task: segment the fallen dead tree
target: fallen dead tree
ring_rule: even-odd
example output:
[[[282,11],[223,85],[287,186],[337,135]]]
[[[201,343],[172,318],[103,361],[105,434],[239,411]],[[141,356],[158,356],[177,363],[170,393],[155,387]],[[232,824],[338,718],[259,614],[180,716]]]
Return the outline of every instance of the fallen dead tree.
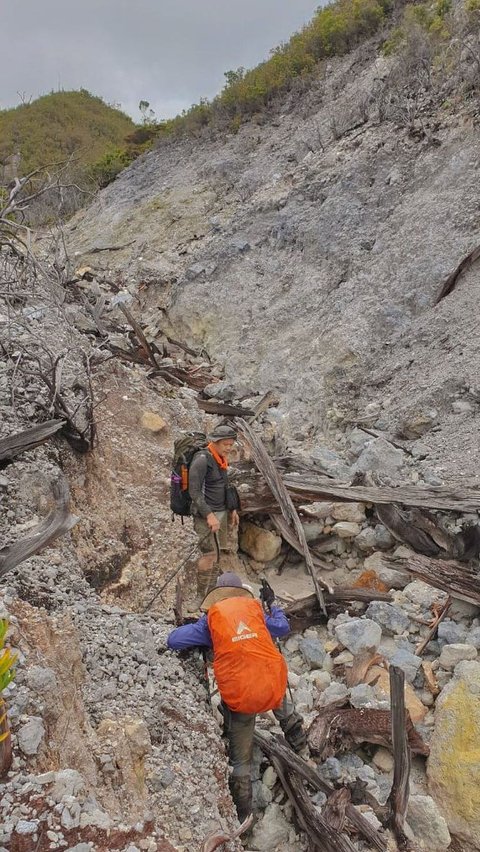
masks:
[[[302,598],[298,598],[294,602],[282,604],[283,609],[289,620],[291,633],[301,632],[311,626],[317,624],[325,623],[325,616],[319,605],[316,594],[312,594]],[[367,604],[375,600],[389,601],[393,599],[389,593],[359,588],[352,588],[334,587],[332,593],[324,592],[324,598],[328,614],[330,615],[331,609],[343,602],[359,601]]]
[[[12,434],[0,440],[0,467],[3,468],[15,457],[21,453],[32,449],[42,444],[64,427],[66,421],[57,419],[53,419],[36,425],[26,430]]]
[[[290,472],[282,472],[285,466],[285,460],[281,459],[279,465],[282,481],[294,503],[301,506],[310,502],[320,502],[339,501],[371,503],[375,505],[390,504],[398,504],[426,509],[435,509],[465,513],[474,513],[480,510],[480,492],[477,488],[466,486],[460,489],[452,486],[442,486],[434,487],[401,485],[397,486],[373,485],[351,485],[312,473],[304,463],[298,463],[298,469],[292,473],[295,461],[290,458],[288,464]],[[249,487],[249,492],[245,496],[245,510],[251,512],[265,512],[265,506],[272,506],[271,495],[265,484],[255,473],[251,467],[242,466],[242,479]],[[278,460],[274,460],[275,467]]]
[[[302,547],[302,552],[307,567],[311,576],[320,607],[326,613],[322,588],[332,593],[331,588],[322,580],[318,578],[302,525],[294,505],[282,480],[263,444],[252,429],[244,420],[237,418],[236,422],[240,432],[250,444],[254,461],[277,501],[283,517],[288,525],[292,527]]]
[[[386,555],[381,558],[385,567],[407,571],[435,588],[441,589],[453,597],[472,603],[480,607],[480,576],[477,568],[452,560],[442,560],[429,558],[418,554],[413,554],[406,559],[395,559]]]
[[[304,798],[298,795],[298,786],[302,781],[307,783],[314,791],[321,791],[329,798],[336,793],[334,788],[320,778],[318,773],[305,761],[293,752],[286,743],[267,734],[256,730],[254,736],[254,741],[272,762],[277,760],[276,769],[282,766],[284,773],[288,773],[290,785],[292,776],[296,776],[296,783],[292,792],[292,796],[295,800],[294,805],[298,817],[298,811],[303,806],[307,809],[302,826],[311,824],[308,819],[312,805],[308,806]],[[351,802],[346,801],[344,813],[348,824],[379,852],[385,852],[387,848],[386,840],[354,806]],[[327,809],[327,817],[323,817],[321,825],[315,824],[313,830],[325,833],[325,837],[320,836],[320,845],[314,848],[336,852],[336,850],[352,848],[351,844],[340,846],[338,830],[334,828],[334,824],[326,821],[331,810]],[[343,835],[343,842],[349,841],[347,836]]]
[[[411,736],[409,726],[409,716],[406,710],[404,697],[405,681],[405,674],[399,667],[391,666],[389,671],[390,679],[391,711],[391,731],[394,759],[394,773],[392,786],[387,804],[391,810],[390,822],[400,850],[415,852],[405,832],[405,821],[408,805],[410,769],[411,765]]]
[[[69,513],[69,491],[66,479],[62,477],[54,486],[53,493],[57,504],[54,510],[42,522],[32,529],[30,535],[0,549],[0,579],[16,566],[36,553],[60,536],[65,534],[80,520]]]

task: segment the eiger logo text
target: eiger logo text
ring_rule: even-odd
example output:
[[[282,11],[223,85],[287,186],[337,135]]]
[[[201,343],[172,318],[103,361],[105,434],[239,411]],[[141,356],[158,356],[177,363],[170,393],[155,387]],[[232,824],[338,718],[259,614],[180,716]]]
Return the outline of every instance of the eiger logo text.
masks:
[[[236,635],[232,637],[232,642],[236,642],[249,639],[257,638],[258,636],[257,632],[252,632],[250,628],[242,621],[238,625],[236,632]]]

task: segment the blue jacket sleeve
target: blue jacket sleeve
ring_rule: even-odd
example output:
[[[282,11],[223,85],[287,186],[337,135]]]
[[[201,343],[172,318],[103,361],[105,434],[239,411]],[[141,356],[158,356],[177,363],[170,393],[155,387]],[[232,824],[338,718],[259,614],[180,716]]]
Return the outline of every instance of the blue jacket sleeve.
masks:
[[[200,646],[211,648],[212,644],[211,637],[207,621],[207,616],[203,614],[198,621],[177,628],[172,631],[167,638],[167,645],[169,649],[177,651]]]
[[[289,623],[282,609],[276,606],[272,606],[270,614],[265,616],[266,625],[270,633],[273,638],[280,638],[286,635],[290,632],[290,628]]]

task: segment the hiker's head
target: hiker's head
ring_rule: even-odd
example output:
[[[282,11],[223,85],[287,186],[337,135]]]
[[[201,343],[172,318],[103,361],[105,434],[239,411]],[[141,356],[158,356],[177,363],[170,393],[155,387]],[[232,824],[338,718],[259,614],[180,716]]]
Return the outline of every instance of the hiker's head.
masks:
[[[209,442],[214,444],[217,451],[221,456],[228,457],[232,450],[237,437],[237,433],[234,428],[227,425],[221,425],[214,428],[208,436]]]
[[[215,588],[208,593],[201,605],[201,610],[206,611],[214,604],[224,599],[235,597],[254,597],[253,593],[249,586],[243,584],[241,578],[236,574],[232,572],[225,572],[218,577],[216,583]]]

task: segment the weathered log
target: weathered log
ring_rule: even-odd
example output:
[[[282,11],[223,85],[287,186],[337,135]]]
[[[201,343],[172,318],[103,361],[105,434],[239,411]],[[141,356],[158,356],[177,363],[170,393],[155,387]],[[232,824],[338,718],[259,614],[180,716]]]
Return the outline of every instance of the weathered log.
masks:
[[[54,486],[53,493],[58,505],[42,522],[32,529],[29,537],[22,539],[0,549],[0,578],[19,564],[29,558],[58,537],[69,531],[78,521],[77,517],[69,514],[69,491],[66,479],[62,477]]]
[[[311,625],[325,623],[325,615],[320,609],[316,595],[313,594],[286,604],[282,606],[289,620],[291,633],[301,632]],[[332,593],[325,592],[324,597],[327,610],[342,602],[357,601],[368,603],[378,600],[389,602],[393,599],[388,593],[378,592],[372,590],[357,588],[346,588],[334,587]]]
[[[253,410],[215,400],[198,398],[197,396],[197,404],[200,409],[211,414],[215,414],[227,417],[250,417],[254,414]]]
[[[399,848],[405,850],[413,849],[405,833],[405,820],[408,804],[410,767],[411,761],[409,743],[409,736],[407,736],[407,726],[409,717],[405,707],[404,695],[405,685],[405,674],[401,669],[395,666],[391,666],[389,671],[390,679],[391,711],[391,735],[393,744],[394,764],[394,771],[392,787],[388,800],[391,810],[391,825],[397,840]]]
[[[155,370],[159,366],[151,345],[146,338],[142,328],[125,305],[120,303],[118,307],[124,315],[131,326],[137,338],[140,345],[145,352],[146,357]]]
[[[351,749],[352,745],[366,742],[392,748],[391,729],[391,712],[387,710],[347,708],[343,709],[336,709],[324,708],[315,718],[311,724],[308,733],[308,743],[311,752],[324,760],[341,750]],[[415,754],[428,756],[429,749],[416,730],[408,713],[406,725],[410,747]]]
[[[351,667],[346,669],[346,682],[348,687],[351,688],[365,682],[365,680],[368,670],[374,665],[382,663],[384,658],[373,649],[368,649],[355,656]]]
[[[270,408],[278,405],[279,401],[278,396],[271,391],[268,391],[254,407],[253,415],[251,416],[250,423],[254,422],[266,411]]]
[[[348,805],[351,801],[351,796],[350,791],[344,787],[335,790],[327,800],[323,812],[323,816],[326,822],[336,831],[342,831],[344,827],[346,816],[346,810]]]
[[[0,467],[4,468],[5,464],[19,454],[32,449],[48,440],[53,435],[60,431],[65,426],[65,421],[60,419],[52,419],[20,432],[16,433],[0,440]]]
[[[320,852],[355,852],[355,848],[348,837],[333,827],[315,807],[312,803],[301,781],[294,772],[290,772],[279,758],[273,758],[272,762],[275,770],[289,799],[293,806],[300,826],[310,839],[314,848]]]
[[[254,740],[271,761],[274,757],[279,759],[311,786],[314,790],[323,792],[328,797],[334,793],[334,788],[326,782],[322,780],[318,773],[304,760],[293,752],[287,744],[264,733],[256,730],[254,734]],[[345,810],[346,816],[353,827],[373,846],[380,852],[385,852],[387,844],[384,838],[362,815],[352,804],[348,803]]]
[[[347,501],[372,503],[377,505],[394,503],[426,509],[436,509],[466,513],[474,513],[480,510],[480,490],[474,486],[465,486],[461,489],[454,486],[412,486],[404,485],[392,487],[383,485],[351,485],[339,482],[323,475],[317,475],[304,463],[289,457],[288,459],[274,459],[275,466],[283,470],[288,460],[288,471],[282,474],[283,481],[293,502],[297,505],[320,501]],[[256,511],[249,506],[258,506],[257,511],[265,511],[264,505],[271,506],[271,495],[265,484],[247,464],[242,469],[242,481],[250,486],[250,493],[244,495],[246,511]]]
[[[302,525],[292,501],[281,478],[263,444],[250,427],[244,420],[236,418],[239,429],[251,445],[253,458],[258,468],[263,475],[279,504],[283,516],[288,524],[292,525],[301,544],[306,565],[311,575],[321,609],[325,612],[325,604],[322,590],[322,586],[330,592],[330,587],[317,577]]]
[[[416,486],[357,486],[336,483],[325,478],[310,478],[301,482],[288,473],[284,478],[284,482],[292,498],[300,502],[329,500],[333,497],[339,500],[365,502],[380,504],[400,503],[405,505],[436,509],[441,509],[467,513],[477,512],[480,508],[480,491],[476,488],[465,487],[461,489],[447,486],[432,487]]]
[[[382,557],[382,562],[385,567],[403,570],[412,574],[435,588],[445,591],[451,596],[480,606],[480,577],[477,569],[469,565],[452,560],[439,560],[416,554],[412,554],[408,559],[396,559],[386,556]]]
[[[399,507],[393,504],[376,505],[376,513],[380,521],[392,534],[394,538],[408,545],[417,552],[430,556],[436,556],[441,553],[441,549],[429,534],[425,530],[418,527],[414,522],[410,513],[403,512]]]

